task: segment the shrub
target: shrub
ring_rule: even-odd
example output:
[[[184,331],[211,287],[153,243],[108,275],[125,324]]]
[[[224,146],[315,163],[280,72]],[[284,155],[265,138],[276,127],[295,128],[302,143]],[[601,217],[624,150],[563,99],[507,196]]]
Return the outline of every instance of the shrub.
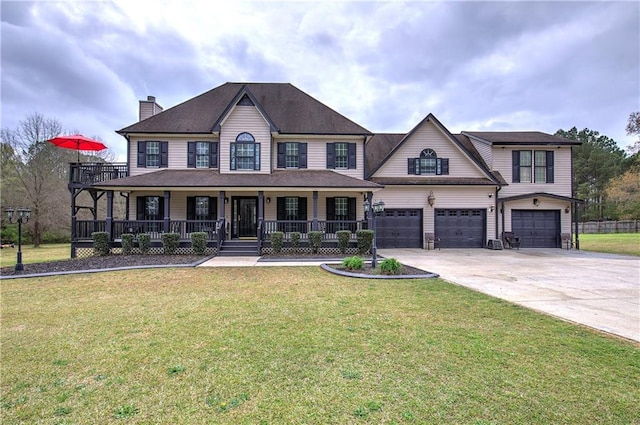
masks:
[[[93,232],[92,234],[93,242],[94,254],[98,256],[105,256],[110,253],[109,240],[109,234],[106,232]]]
[[[310,245],[313,253],[318,253],[319,250],[322,244],[322,242],[323,232],[319,231],[311,231],[308,233],[309,243]]]
[[[371,250],[373,241],[374,233],[372,230],[358,230],[356,232],[358,251],[360,255],[368,254]]]
[[[180,237],[179,233],[163,233],[162,236],[162,241],[164,253],[170,255],[175,254],[179,245]]]
[[[282,251],[283,245],[284,233],[279,231],[275,231],[277,232],[272,232],[270,235],[272,248],[275,253],[279,253]]]
[[[362,258],[355,256],[351,257],[348,257],[343,260],[342,265],[345,267],[349,270],[359,270],[363,269],[364,265],[364,261]]]
[[[349,240],[351,236],[351,232],[348,230],[340,230],[336,232],[336,233],[338,241],[338,246],[340,250],[340,251],[343,255],[346,251],[348,247]]]
[[[207,241],[207,232],[192,232],[191,235],[192,247],[195,254],[200,255],[204,255],[206,251]]]
[[[132,253],[133,247],[134,235],[130,233],[125,233],[121,235],[122,239],[122,254],[124,255],[128,255]]]
[[[383,274],[399,274],[402,268],[402,264],[398,260],[394,258],[388,258],[380,262],[380,269]]]
[[[299,232],[293,232],[290,234],[291,242],[291,248],[292,246],[293,251],[297,253],[301,237],[301,233]]]
[[[138,234],[138,238],[140,253],[145,254],[149,253],[151,243],[151,239],[149,234],[145,233],[141,233],[143,234]]]

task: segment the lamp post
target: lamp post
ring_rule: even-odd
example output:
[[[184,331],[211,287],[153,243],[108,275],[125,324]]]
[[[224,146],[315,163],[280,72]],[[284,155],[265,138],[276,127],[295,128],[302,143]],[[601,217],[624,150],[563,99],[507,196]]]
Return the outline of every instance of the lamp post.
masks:
[[[21,248],[22,234],[22,226],[23,222],[27,223],[30,216],[31,210],[27,208],[19,208],[15,209],[9,206],[6,210],[7,218],[11,224],[13,222],[14,214],[17,213],[17,217],[16,221],[18,224],[18,243],[17,260],[15,268],[16,271],[23,271],[22,254]]]
[[[376,202],[371,205],[367,199],[363,204],[364,210],[367,215],[370,211],[372,214],[373,237],[372,246],[372,267],[375,269],[377,266],[377,245],[376,241],[377,237],[376,226],[376,218],[378,214],[384,212],[385,205],[383,201]]]

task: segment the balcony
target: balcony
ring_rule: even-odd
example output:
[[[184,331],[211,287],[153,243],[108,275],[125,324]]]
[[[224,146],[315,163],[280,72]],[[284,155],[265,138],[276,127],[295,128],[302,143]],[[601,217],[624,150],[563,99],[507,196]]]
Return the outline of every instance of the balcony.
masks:
[[[128,176],[128,167],[126,163],[70,163],[69,176],[69,188],[82,188],[90,186],[94,184]]]

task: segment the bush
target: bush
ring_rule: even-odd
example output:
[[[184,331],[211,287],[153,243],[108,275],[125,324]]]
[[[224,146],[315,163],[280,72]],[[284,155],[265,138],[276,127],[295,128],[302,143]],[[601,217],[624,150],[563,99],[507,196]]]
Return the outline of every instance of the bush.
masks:
[[[323,232],[319,231],[311,231],[308,233],[309,243],[310,245],[313,253],[318,253],[319,250],[322,244],[322,242]]]
[[[347,230],[341,230],[336,232],[337,237],[338,241],[338,246],[340,250],[340,251],[343,255],[346,251],[348,247],[349,240],[351,236],[351,231]]]
[[[18,241],[18,236],[17,225],[6,225],[8,226],[0,230],[0,239],[3,241],[8,241],[17,243]]]
[[[298,252],[299,243],[301,238],[301,233],[299,232],[293,232],[290,234],[291,242],[291,246],[294,252]]]
[[[138,238],[140,253],[145,254],[149,253],[150,249],[151,241],[150,235],[146,233],[141,233],[143,234],[138,234]]]
[[[192,232],[191,235],[192,246],[193,250],[196,255],[204,255],[206,251],[207,241],[207,232]]]
[[[349,270],[359,270],[363,269],[364,265],[364,261],[362,258],[355,256],[351,257],[348,257],[343,260],[342,265],[345,267]]]
[[[279,231],[275,231],[277,232],[272,232],[270,235],[271,241],[271,245],[274,252],[275,253],[279,253],[282,251],[283,245],[284,233]]]
[[[179,245],[180,239],[180,235],[177,233],[163,233],[162,236],[162,241],[164,253],[170,255],[175,254]]]
[[[101,256],[105,256],[110,253],[109,240],[109,234],[106,232],[93,232],[92,235],[93,241],[94,255]]]
[[[134,235],[130,233],[125,233],[121,235],[122,241],[122,254],[124,255],[128,255],[132,253],[133,247]]]
[[[394,258],[388,258],[383,260],[380,264],[380,269],[382,273],[387,275],[394,274],[399,274],[402,268],[402,264],[398,260]]]
[[[357,230],[356,233],[358,249],[359,254],[362,255],[369,253],[371,250],[373,241],[374,233],[372,230]]]

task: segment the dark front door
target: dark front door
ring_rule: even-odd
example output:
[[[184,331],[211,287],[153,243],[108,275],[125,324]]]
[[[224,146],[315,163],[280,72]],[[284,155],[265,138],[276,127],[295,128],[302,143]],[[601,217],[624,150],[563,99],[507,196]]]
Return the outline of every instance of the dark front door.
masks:
[[[257,209],[258,197],[232,197],[232,214],[234,222],[232,237],[242,238],[245,237],[257,237]]]

